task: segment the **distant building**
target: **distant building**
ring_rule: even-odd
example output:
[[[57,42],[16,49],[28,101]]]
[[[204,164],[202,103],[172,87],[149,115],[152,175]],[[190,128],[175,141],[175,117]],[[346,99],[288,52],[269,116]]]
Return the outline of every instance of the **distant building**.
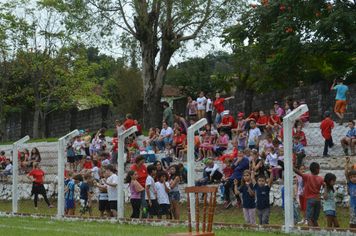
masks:
[[[161,100],[161,102],[166,101],[171,105],[169,106],[173,108],[173,100],[177,99],[182,97],[178,88],[175,88],[169,85],[164,85]]]

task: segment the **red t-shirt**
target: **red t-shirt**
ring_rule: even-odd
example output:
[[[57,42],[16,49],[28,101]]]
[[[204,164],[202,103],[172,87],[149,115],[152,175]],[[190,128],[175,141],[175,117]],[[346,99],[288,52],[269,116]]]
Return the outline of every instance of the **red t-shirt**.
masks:
[[[279,118],[276,114],[273,118],[276,122],[277,120],[277,124],[280,125],[281,125]],[[274,125],[274,121],[273,123],[271,115],[268,119],[268,122],[272,125]]]
[[[178,136],[178,140],[177,137],[174,136],[173,143],[177,138],[176,145],[177,145],[182,143],[185,139],[185,135],[183,134],[181,134],[179,138]]]
[[[230,168],[226,167],[223,169],[223,174],[227,177],[231,177],[233,174],[235,170],[236,169],[232,169],[230,166]]]
[[[283,127],[280,131],[280,137],[283,137],[284,132],[283,131],[284,128]],[[295,132],[293,128],[292,129],[292,136],[296,135],[295,134]]]
[[[32,177],[34,178],[36,183],[43,183],[43,176],[45,176],[44,172],[40,169],[38,172],[37,169],[34,169],[32,170],[27,174],[34,176]]]
[[[145,188],[146,179],[148,175],[147,169],[145,165],[142,165],[141,169],[140,167],[139,169],[135,163],[131,168],[130,171],[132,170],[136,170],[138,174],[138,176],[137,180],[143,188],[144,186]]]
[[[233,128],[237,128],[237,125],[235,119],[230,115],[228,118],[224,117],[223,118],[221,123],[225,125],[228,125],[231,121],[231,127]]]
[[[85,161],[83,165],[85,169],[92,169],[93,167],[92,166],[92,162],[87,162]]]
[[[268,121],[268,119],[265,115],[262,119],[262,117],[259,117],[257,123],[260,124],[267,125]]]
[[[252,118],[257,122],[259,118],[259,115],[256,117],[253,112],[248,118],[248,119],[252,119]]]
[[[100,168],[101,168],[101,162],[99,160],[98,163],[97,167]]]
[[[137,124],[137,129],[140,134],[142,134],[142,129],[140,124]]]
[[[305,134],[302,130],[301,133],[297,133],[297,132],[292,135],[298,135],[300,138],[301,141],[302,137],[305,137]],[[303,141],[303,142],[307,143],[306,137]]]
[[[331,139],[331,130],[334,126],[334,122],[330,119],[324,119],[321,123],[320,127],[322,135],[325,139]]]
[[[303,117],[309,120],[309,113],[309,109],[307,112],[302,115],[303,116],[308,116],[308,117]]]
[[[5,162],[6,160],[6,156],[0,156],[0,162]]]
[[[118,152],[118,138],[114,138],[112,142],[113,142],[113,152]]]
[[[128,147],[133,147],[134,149],[138,149],[138,144],[137,146],[136,142],[132,142],[134,143],[130,143],[129,142]]]
[[[124,125],[126,129],[132,128],[131,127],[136,125],[134,121],[129,119],[130,120],[125,121],[123,125]]]
[[[320,192],[321,186],[323,186],[324,180],[324,178],[320,176],[316,176],[311,174],[303,174],[303,176],[302,177],[305,182],[304,197],[307,199],[315,198]]]
[[[223,102],[225,102],[225,98],[221,98],[217,100],[215,100],[213,104],[216,109],[217,109],[217,113],[222,113],[224,110]]]
[[[66,177],[68,172],[68,170],[66,168],[64,172],[64,177]]]

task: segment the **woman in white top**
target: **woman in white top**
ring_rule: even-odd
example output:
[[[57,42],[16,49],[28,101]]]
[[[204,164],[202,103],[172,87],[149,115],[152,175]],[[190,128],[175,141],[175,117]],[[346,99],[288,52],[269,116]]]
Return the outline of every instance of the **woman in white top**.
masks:
[[[207,101],[203,91],[202,90],[199,94],[199,97],[197,98],[197,102],[198,118],[199,120],[205,117],[206,109],[206,107],[205,106]]]
[[[210,92],[207,94],[206,107],[206,116],[208,124],[211,124],[209,125],[213,126],[212,114],[213,104],[212,100],[213,100],[212,94]]]

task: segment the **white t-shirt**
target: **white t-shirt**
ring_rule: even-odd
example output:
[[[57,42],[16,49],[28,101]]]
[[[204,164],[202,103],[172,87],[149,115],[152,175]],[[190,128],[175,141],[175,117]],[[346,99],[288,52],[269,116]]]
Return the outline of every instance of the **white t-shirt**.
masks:
[[[118,197],[118,192],[117,187],[118,186],[114,187],[108,185],[107,187],[108,199],[110,201],[117,201]],[[118,181],[118,176],[116,174],[112,174],[107,180],[106,182],[109,183],[116,183],[117,185]]]
[[[107,159],[106,159],[102,161],[102,165],[104,165],[105,166],[110,164],[110,161]]]
[[[206,112],[211,111],[212,111],[212,102],[210,98],[208,100],[207,98],[206,108]]]
[[[103,140],[102,140],[98,138],[95,142],[95,146],[94,144],[95,149],[100,149],[100,144],[102,143],[103,146]]]
[[[148,200],[148,198],[146,190],[149,186],[149,191],[151,200],[155,200],[156,199],[155,192],[156,194],[155,186],[155,182],[153,178],[149,175],[148,176],[146,179],[146,181],[145,188],[146,186],[145,193],[145,199]]]
[[[198,106],[198,110],[202,110],[205,109],[205,105],[203,105],[206,99],[205,97],[200,97],[202,98],[198,97],[197,100]]]
[[[10,171],[11,174],[13,170],[13,168],[12,164],[10,164],[6,166],[5,171],[6,172]]]
[[[98,173],[99,168],[96,166],[93,168],[92,167],[92,172],[94,177],[99,180],[100,178],[99,174]]]
[[[157,194],[157,200],[159,204],[170,204],[168,193],[166,191],[163,183],[157,182],[156,181],[155,186]],[[170,189],[169,184],[170,183],[166,182],[165,183],[169,190]]]
[[[258,137],[258,136],[262,136],[261,135],[260,129],[256,127],[257,128],[251,129],[249,130],[248,135],[249,136],[248,143],[250,145],[255,145],[257,143]]]
[[[84,141],[76,141],[78,140],[74,141],[73,145],[75,152],[76,155],[84,155],[85,153],[84,147],[85,147]]]
[[[171,127],[169,127],[166,129],[162,128],[161,133],[160,131],[160,135],[165,136],[169,134],[171,135],[167,138],[172,138],[173,130]]]
[[[271,153],[267,155],[265,163],[268,164],[268,163],[272,166],[274,167],[278,165],[278,159],[277,154],[273,154]]]
[[[95,148],[95,139],[92,139],[89,149],[94,150]]]
[[[165,153],[166,157],[171,156],[169,157],[173,157],[173,149],[167,150],[169,149],[165,149]],[[169,155],[170,154],[172,155]]]

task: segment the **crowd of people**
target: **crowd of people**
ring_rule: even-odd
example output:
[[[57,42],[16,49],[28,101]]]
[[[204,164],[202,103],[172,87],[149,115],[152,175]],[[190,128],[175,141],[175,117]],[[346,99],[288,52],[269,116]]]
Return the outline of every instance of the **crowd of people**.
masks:
[[[273,102],[268,117],[264,111],[256,109],[248,117],[243,113],[238,113],[236,121],[224,107],[224,101],[233,100],[234,96],[223,98],[217,93],[214,100],[209,92],[205,98],[203,91],[196,100],[188,96],[189,123],[180,113],[173,114],[168,102],[163,102],[163,114],[162,127],[150,128],[148,137],[143,140],[143,147],[139,147],[136,138],[143,134],[138,120],[133,120],[131,114],[127,114],[125,123],[116,119],[116,130],[113,134],[112,148],[108,150],[104,127],[90,136],[89,130],[81,130],[80,135],[69,140],[66,145],[68,169],[66,173],[65,188],[66,214],[75,215],[75,184],[80,186],[80,215],[88,213],[92,215],[92,196],[94,187],[99,188],[99,214],[117,217],[117,168],[122,168],[128,163],[134,163],[127,174],[125,181],[130,187],[130,201],[132,205],[132,218],[162,217],[179,220],[179,205],[180,195],[178,187],[187,180],[187,168],[180,162],[177,166],[174,161],[183,161],[187,148],[187,128],[201,118],[207,118],[208,123],[202,130],[195,132],[194,145],[196,161],[202,161],[205,166],[202,178],[196,182],[196,187],[218,182],[221,192],[221,200],[225,201],[224,208],[231,207],[231,192],[235,195],[238,209],[242,206],[246,222],[255,224],[255,208],[260,224],[268,224],[270,212],[269,191],[275,181],[282,183],[284,166],[283,129],[283,118],[305,102],[292,101],[292,97],[286,97],[282,108],[278,101]],[[306,169],[302,162],[307,154],[304,148],[307,144],[307,139],[303,129],[305,123],[309,121],[309,110],[293,122],[293,134],[294,172],[298,175],[295,194],[299,199],[303,220],[299,222],[295,209],[295,223],[305,223],[316,227],[321,205],[320,200],[322,194],[325,201],[324,210],[329,227],[339,225],[335,211],[334,195],[335,175],[328,173],[325,178],[318,176],[320,168],[319,164],[313,162],[310,166],[311,174],[305,174]],[[35,207],[37,210],[37,195],[42,194],[48,206],[52,208],[46,196],[43,185],[44,173],[41,169],[41,157],[39,151],[35,148],[30,152],[26,149],[19,154],[19,171],[27,176],[33,183],[32,193],[35,194]],[[343,124],[345,108],[348,98],[347,86],[338,78],[330,89],[337,90],[335,113],[340,119],[339,124]],[[325,139],[323,157],[329,157],[328,149],[334,145],[331,134],[334,123],[331,119],[331,112],[325,111],[323,121],[320,126],[322,135]],[[126,162],[118,164],[118,134],[137,125],[137,131],[125,141]],[[351,150],[351,155],[354,155],[356,133],[355,122],[349,121],[350,130],[341,141],[345,156],[348,156],[347,144]],[[348,163],[345,171],[351,198],[351,206],[356,208],[356,171],[348,169]],[[3,168],[0,173],[1,181],[12,172],[12,154],[8,160],[1,151],[0,162]],[[165,153],[163,158],[146,167],[146,157],[139,153],[143,150],[152,150],[156,153]],[[230,141],[234,148],[232,153],[223,155]],[[219,160],[226,165],[223,169],[213,160]],[[262,148],[260,144],[263,134],[266,141]],[[282,192],[284,208],[284,186]],[[350,158],[346,157],[347,164]]]

